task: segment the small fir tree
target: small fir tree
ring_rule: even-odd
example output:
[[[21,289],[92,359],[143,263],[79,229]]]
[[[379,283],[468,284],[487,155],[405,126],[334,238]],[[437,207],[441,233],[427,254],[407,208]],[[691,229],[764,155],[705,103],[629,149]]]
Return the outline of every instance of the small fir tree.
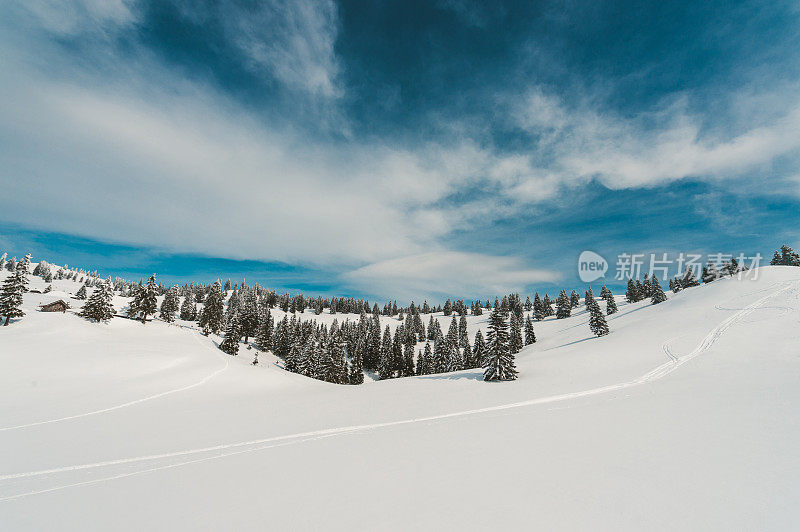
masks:
[[[75,296],[76,299],[81,300],[85,300],[87,299],[87,295],[86,284],[82,285],[81,286]]]
[[[234,314],[228,321],[227,327],[225,333],[224,338],[219,347],[222,351],[230,355],[234,356],[238,355],[240,335],[240,329],[239,318],[237,314]]]
[[[526,346],[532,344],[536,342],[536,338],[532,322],[530,316],[527,316],[525,319],[524,333],[525,337],[524,341]]]
[[[667,297],[660,285],[658,278],[654,275],[651,280],[651,300],[652,304],[657,304],[666,301]]]
[[[508,325],[506,321],[506,311],[496,307],[492,312],[489,319],[488,341],[483,364],[485,381],[498,380],[513,380],[517,378],[514,356],[510,351]]]
[[[88,300],[84,305],[80,313],[82,317],[99,322],[111,319],[115,315],[115,310],[112,304],[113,298],[113,290],[110,277],[107,282],[96,286]]]
[[[605,317],[596,301],[592,300],[589,306],[590,317],[589,324],[591,331],[598,337],[608,334],[610,332]]]

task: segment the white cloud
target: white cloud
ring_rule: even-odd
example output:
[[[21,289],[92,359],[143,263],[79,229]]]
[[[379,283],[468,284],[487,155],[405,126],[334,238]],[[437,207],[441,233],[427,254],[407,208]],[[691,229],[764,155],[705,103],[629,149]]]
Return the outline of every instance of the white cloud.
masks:
[[[519,127],[541,136],[540,149],[548,152],[553,162],[539,172],[549,175],[558,175],[562,183],[577,184],[595,178],[614,189],[650,186],[687,178],[714,178],[737,177],[759,165],[769,164],[778,157],[800,150],[800,98],[792,96],[782,98],[783,112],[767,121],[763,119],[763,109],[753,106],[748,117],[737,117],[744,126],[721,132],[703,131],[701,118],[687,113],[681,99],[656,111],[626,118],[609,113],[601,113],[589,107],[568,108],[558,98],[534,88],[515,115]],[[746,100],[751,98],[762,100],[764,95],[739,96],[737,102],[743,110],[748,107]]]
[[[42,27],[48,31],[61,35],[77,35],[94,32],[104,32],[111,28],[126,26],[135,22],[136,18],[130,8],[130,2],[126,0],[27,0],[20,4],[37,18]]]
[[[229,37],[244,54],[251,69],[256,72],[263,71],[293,88],[300,88],[311,94],[332,97],[340,95],[341,91],[337,84],[339,67],[334,49],[339,27],[337,7],[333,0],[266,0],[255,3],[224,2],[220,9],[223,22]]]
[[[424,297],[437,300],[443,296],[484,297],[488,294],[501,295],[516,291],[522,291],[526,286],[537,283],[558,281],[559,277],[556,272],[533,268],[514,257],[496,256],[472,252],[433,251],[377,262],[348,273],[345,278],[356,288],[380,293],[397,294],[398,298],[417,298]]]

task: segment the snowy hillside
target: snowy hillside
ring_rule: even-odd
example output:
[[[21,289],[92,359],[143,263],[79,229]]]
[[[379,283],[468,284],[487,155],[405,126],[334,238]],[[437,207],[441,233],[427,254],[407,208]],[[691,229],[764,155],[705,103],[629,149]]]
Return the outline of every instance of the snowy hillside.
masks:
[[[584,307],[567,319],[535,322],[538,341],[517,354],[518,381],[483,383],[479,369],[341,386],[285,372],[276,356],[261,354],[259,366],[252,366],[253,352],[242,348],[234,358],[215,347],[221,338],[201,335],[192,322],[139,322],[118,318],[97,325],[75,314],[82,302],[71,298],[81,285],[69,280],[54,280],[52,292],[24,294],[25,318],[0,329],[0,519],[5,530],[262,530],[266,529],[435,530],[463,528],[779,530],[791,528],[800,518],[796,501],[800,495],[800,386],[800,268],[766,267],[673,294],[661,305],[619,303],[619,312],[607,318],[612,334],[597,338],[590,332]],[[39,313],[38,305],[61,299],[74,307],[65,313]],[[488,314],[467,317],[469,337],[486,330]],[[346,316],[304,312],[304,319],[341,323]],[[381,326],[397,327],[399,320],[382,315]],[[43,291],[45,282],[32,276],[30,288]],[[119,312],[128,302],[116,296],[114,306]],[[451,318],[437,315],[445,331]]]

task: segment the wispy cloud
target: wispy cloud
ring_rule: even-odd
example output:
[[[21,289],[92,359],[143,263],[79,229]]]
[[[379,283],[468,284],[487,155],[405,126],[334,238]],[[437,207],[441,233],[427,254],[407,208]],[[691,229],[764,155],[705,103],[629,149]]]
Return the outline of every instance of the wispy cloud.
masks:
[[[346,275],[346,280],[360,290],[377,290],[381,293],[395,294],[403,298],[426,297],[437,300],[444,296],[456,294],[466,297],[480,297],[489,294],[502,295],[536,283],[559,281],[559,274],[553,271],[531,268],[518,258],[497,256],[475,252],[433,251],[420,254],[382,261],[354,270]]]
[[[332,0],[296,0],[289,2],[281,0],[267,0],[254,3],[224,2],[219,9],[224,27],[229,37],[242,52],[249,67],[255,72],[274,77],[293,88],[301,89],[311,94],[327,97],[336,97],[342,93],[337,81],[339,66],[334,49],[339,29],[337,6]]]

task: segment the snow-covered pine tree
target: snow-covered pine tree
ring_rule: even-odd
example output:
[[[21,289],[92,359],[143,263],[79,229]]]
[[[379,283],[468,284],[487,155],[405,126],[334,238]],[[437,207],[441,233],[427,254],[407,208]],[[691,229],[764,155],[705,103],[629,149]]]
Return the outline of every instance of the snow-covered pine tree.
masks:
[[[385,329],[381,345],[379,362],[378,365],[378,375],[381,380],[392,378],[394,375],[394,355],[392,347],[392,337],[389,325],[387,325]]]
[[[173,286],[166,293],[160,308],[160,318],[169,323],[173,322],[175,313],[179,310],[180,298],[178,290],[178,286]]]
[[[732,257],[730,262],[726,263],[724,269],[724,273],[730,276],[732,276],[740,272],[738,261]]]
[[[241,337],[240,330],[239,319],[238,314],[234,314],[228,321],[227,327],[225,333],[224,338],[219,347],[224,352],[230,355],[234,356],[238,354],[239,346],[239,341]]]
[[[485,356],[486,350],[485,344],[482,333],[479,329],[476,334],[475,339],[473,346],[472,353],[477,365],[475,367],[482,367]]]
[[[592,332],[599,337],[607,334],[610,332],[605,318],[597,302],[593,298],[588,308],[590,314],[589,325]]]
[[[80,313],[82,317],[99,322],[111,319],[115,315],[115,310],[112,304],[113,296],[113,291],[110,276],[107,281],[108,282],[97,284],[88,300],[84,305]]]
[[[544,310],[544,306],[542,301],[539,296],[538,291],[534,296],[533,310],[534,320],[541,321],[545,317]]]
[[[506,320],[506,311],[501,308],[494,308],[490,316],[488,328],[488,341],[483,364],[485,381],[498,380],[513,380],[517,378],[514,356],[510,351],[508,327]]]
[[[181,304],[179,318],[185,321],[194,321],[197,317],[197,311],[196,306],[194,302],[194,295],[190,293],[184,297],[183,303]]]
[[[680,279],[680,284],[683,289],[693,287],[699,286],[700,284],[696,278],[693,271],[692,267],[687,267],[685,272],[681,280]]]
[[[463,357],[462,357],[465,370],[466,369],[470,369],[478,367],[469,342],[468,340],[463,349]]]
[[[451,320],[450,327],[449,325],[447,336],[447,340],[453,345],[458,345],[459,341],[459,330],[455,315]]]
[[[244,337],[244,341],[247,345],[250,336],[254,336],[257,332],[259,322],[258,299],[254,289],[247,289],[241,297],[240,318],[241,332]]]
[[[556,301],[556,319],[563,319],[569,317],[571,313],[572,306],[570,298],[567,295],[565,290],[561,290],[561,291]]]
[[[520,319],[516,314],[512,313],[511,315],[510,324],[509,349],[511,354],[516,354],[521,350],[523,346],[522,327],[522,323]],[[565,293],[565,300],[569,305],[569,301]]]
[[[632,278],[628,278],[627,287],[625,294],[626,300],[628,303],[632,303],[638,301],[639,299],[638,293],[634,282]]]
[[[658,276],[653,275],[650,283],[651,289],[651,304],[657,304],[666,301],[667,297],[663,290],[657,277]]]
[[[269,308],[267,308],[261,317],[257,333],[256,332],[255,345],[264,351],[268,351],[272,349],[273,319],[269,310]]]
[[[30,272],[31,259],[31,255],[32,254],[28,253],[16,265],[15,271],[21,271],[24,282],[24,292],[27,292],[28,276]]]
[[[433,358],[432,373],[442,373],[446,372],[449,364],[449,350],[447,345],[448,343],[444,337],[439,336],[434,340],[433,353]]]
[[[779,251],[775,251],[772,260],[770,261],[770,265],[799,266],[800,266],[800,256],[790,247],[786,245],[782,245]]]
[[[554,312],[552,308],[552,302],[548,294],[545,294],[543,301],[543,317],[553,316]]]
[[[462,348],[469,344],[468,334],[467,329],[467,320],[466,315],[461,315],[459,322],[459,340],[458,345]]]
[[[139,285],[134,293],[133,299],[129,305],[128,316],[135,319],[141,319],[142,323],[146,323],[147,316],[155,314],[157,307],[157,299],[158,289],[155,278],[155,273],[149,277],[147,285],[143,286]]]
[[[591,287],[585,292],[584,302],[587,307],[593,302],[594,302],[594,296]]]
[[[352,385],[358,385],[363,384],[364,380],[363,365],[363,354],[365,347],[363,344],[360,349],[356,349],[351,361],[348,374],[348,382]],[[412,366],[413,364],[413,353],[412,355]],[[363,343],[363,338],[361,342]]]
[[[206,336],[211,332],[218,334],[222,325],[224,309],[222,287],[220,282],[216,281],[212,286],[205,300],[204,306],[199,314],[198,323]]]
[[[301,373],[300,369],[305,363],[304,359],[305,353],[304,344],[301,343],[301,339],[299,335],[294,335],[292,341],[284,360],[284,367],[286,371]]]
[[[603,290],[604,294],[603,298],[606,302],[606,314],[611,315],[617,312],[618,308],[616,304],[615,299],[611,290],[604,286],[603,285]]]
[[[525,317],[524,332],[524,342],[526,346],[532,344],[536,342],[536,338],[532,322],[530,316]]]
[[[577,291],[576,290],[572,290],[570,297],[570,303],[572,308],[577,308],[580,304],[580,297]]]
[[[417,362],[416,371],[416,375],[426,375],[430,373],[430,368],[429,363],[432,357],[432,353],[430,343],[426,340],[425,346],[423,352],[419,354]]]
[[[415,351],[414,344],[406,343],[403,349],[403,356],[402,367],[400,372],[402,376],[413,376],[415,373],[415,363],[414,359]]]
[[[83,285],[82,284],[75,296],[75,299],[82,300],[86,300],[87,296],[86,284]]]
[[[310,335],[304,344],[298,356],[293,359],[294,369],[295,372],[315,379],[315,362],[316,358],[315,351],[317,342],[313,335]]]
[[[9,325],[11,319],[23,317],[25,314],[21,307],[23,302],[23,294],[26,290],[27,276],[23,268],[16,268],[4,281],[0,290],[0,316],[5,317],[4,326]]]
[[[706,266],[703,268],[701,276],[703,283],[709,283],[714,281],[720,278],[721,274],[713,262],[709,260]]]

